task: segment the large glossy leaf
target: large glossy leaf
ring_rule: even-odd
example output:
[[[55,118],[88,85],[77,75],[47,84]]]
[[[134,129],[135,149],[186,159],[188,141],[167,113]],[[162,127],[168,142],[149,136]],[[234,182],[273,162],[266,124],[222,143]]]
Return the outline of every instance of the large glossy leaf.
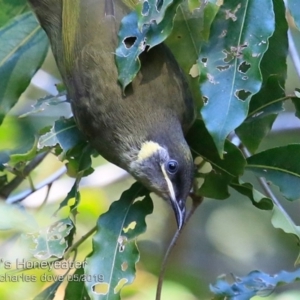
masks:
[[[262,80],[259,66],[262,58],[268,46],[268,39],[273,34],[275,24],[272,0],[252,0],[242,1],[234,0],[232,1],[224,1],[211,27],[209,42],[202,49],[199,59],[199,64],[202,84],[201,87],[204,103],[201,113],[207,128],[213,138],[218,150],[220,156],[223,157],[223,151],[225,139],[229,133],[237,128],[247,117],[250,98],[260,90]]]
[[[250,102],[249,113],[247,119],[236,131],[243,143],[251,153],[255,153],[261,141],[269,132],[276,118],[278,112],[283,111],[283,105],[282,101],[277,101],[286,95],[284,90],[287,73],[287,67],[286,60],[288,53],[288,44],[287,31],[288,27],[285,15],[285,9],[283,1],[273,0],[273,3],[275,15],[275,32],[269,40],[269,47],[261,62],[261,70],[263,77],[263,84],[261,90],[257,94],[253,96]]]
[[[283,195],[289,200],[296,200],[300,198],[300,162],[299,158],[300,148],[300,144],[292,144],[290,145],[284,146],[270,149],[256,154],[252,156],[247,159],[247,164],[246,168],[252,171],[259,176],[263,177],[272,182],[279,187]]]
[[[48,41],[45,34],[40,27],[34,15],[30,12],[16,17],[4,27],[0,31],[0,72],[1,76],[0,85],[0,124],[1,124],[7,112],[13,107],[29,84],[32,77],[39,68],[44,60],[48,47]]]
[[[228,187],[231,181],[236,177],[242,175],[246,162],[242,154],[238,148],[226,140],[224,159],[221,159],[212,138],[205,127],[203,121],[197,120],[190,130],[187,136],[187,140],[194,156],[194,157],[201,156],[205,161],[211,163],[212,171],[204,176],[204,182],[198,193],[206,197],[218,199],[224,199],[229,196]]]
[[[295,22],[295,23],[299,30],[300,30],[300,16],[299,1],[297,0],[287,0],[288,7],[289,11]]]
[[[5,24],[12,18],[16,16],[25,12],[28,8],[27,1],[25,0],[9,0],[11,1],[4,0],[0,0],[0,27],[1,27]]]
[[[139,258],[139,253],[135,241],[137,236],[145,231],[146,228],[145,217],[153,211],[153,205],[148,193],[140,183],[134,183],[131,188],[123,193],[120,200],[112,204],[108,212],[100,216],[98,223],[98,228],[93,240],[93,252],[86,260],[85,274],[91,277],[91,281],[86,281],[86,288],[91,299],[107,299],[111,300],[120,299],[120,292],[124,285],[130,284],[134,280],[135,272],[135,265]],[[140,196],[144,199],[139,200]]]

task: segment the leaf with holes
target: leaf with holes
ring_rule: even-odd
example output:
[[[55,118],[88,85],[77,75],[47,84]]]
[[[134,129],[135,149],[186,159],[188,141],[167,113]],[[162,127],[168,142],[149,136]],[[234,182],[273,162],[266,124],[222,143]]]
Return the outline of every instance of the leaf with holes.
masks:
[[[298,29],[300,30],[300,18],[299,1],[297,0],[287,0],[287,3],[289,11],[294,20],[295,23]]]
[[[140,2],[139,2],[137,6],[136,7],[136,12],[137,10],[139,16],[138,21],[138,26],[139,30],[142,30],[143,26],[147,24],[158,24],[163,20],[166,10],[173,2],[173,0],[144,0]]]
[[[66,238],[69,234],[74,225],[72,221],[68,218],[66,219],[60,220],[56,222],[50,226],[44,229],[42,229],[37,232],[31,233],[27,233],[23,240],[31,241],[35,244],[35,248],[32,251],[34,257],[40,260],[45,260],[54,257],[61,258],[68,246],[66,240]]]
[[[300,198],[300,162],[299,158],[300,148],[300,144],[293,144],[285,146],[270,149],[263,151],[252,156],[247,159],[247,164],[246,168],[254,172],[257,176],[263,177],[277,185],[282,193],[287,199],[292,201]]]
[[[120,299],[120,292],[123,286],[133,282],[135,274],[135,265],[139,258],[139,254],[136,245],[136,237],[146,230],[145,216],[152,213],[153,205],[148,191],[139,183],[135,183],[126,191],[122,195],[120,200],[113,203],[108,212],[100,216],[97,227],[97,231],[93,238],[93,253],[86,258],[85,276],[90,276],[91,281],[86,281],[86,287],[91,299],[109,299],[111,300]],[[137,199],[143,196],[142,200]]]
[[[48,49],[48,41],[45,34],[39,25],[34,15],[30,11],[13,19],[4,27],[0,28],[0,72],[1,76],[0,85],[0,124],[1,124],[6,114],[17,102],[20,96],[25,90],[29,84],[31,79],[35,73],[40,67],[44,60]]]
[[[197,0],[197,8],[191,12],[188,6],[188,2],[184,1],[178,8],[174,21],[174,26],[170,35],[165,42],[172,52],[181,68],[184,72],[189,83],[189,85],[193,94],[193,98],[199,108],[202,106],[202,100],[199,89],[199,71],[197,61],[202,43],[208,39],[211,24],[219,8],[220,7],[209,2],[205,6],[202,2],[201,7]]]
[[[276,287],[281,285],[285,283],[291,283],[295,281],[300,279],[300,269],[290,272],[282,271],[275,275],[269,275],[260,271],[254,271],[250,272],[247,276],[241,278],[236,276],[231,276],[229,280],[227,280],[231,282],[227,282],[226,277],[223,275],[219,277],[214,285],[210,285],[210,290],[215,294],[213,300],[229,299],[233,300],[247,300],[255,296],[266,296],[273,292]],[[232,283],[232,279],[235,281]]]
[[[201,75],[201,91],[203,96],[204,104],[201,113],[208,131],[210,132],[216,145],[220,156],[223,157],[224,142],[228,134],[238,127],[247,117],[250,98],[260,90],[262,80],[259,66],[262,58],[268,46],[268,39],[273,34],[275,24],[272,0],[255,0],[241,1],[236,0],[232,1],[226,1],[221,7],[217,15],[212,24],[209,42],[203,46],[198,62]]]
[[[262,140],[270,131],[278,113],[283,110],[283,103],[281,99],[285,96],[285,90],[284,90],[287,73],[287,66],[286,62],[288,51],[288,46],[287,31],[288,27],[285,12],[284,2],[273,0],[273,3],[275,15],[275,32],[269,40],[269,47],[262,59],[260,66],[263,77],[263,82],[261,90],[255,95],[251,99],[248,116],[246,120],[236,131],[243,143],[251,153],[255,153]]]
[[[244,169],[246,162],[242,154],[239,149],[228,141],[225,142],[225,150],[224,159],[221,159],[212,138],[205,127],[203,121],[197,120],[189,131],[187,136],[187,140],[194,156],[201,156],[205,161],[210,163],[212,167],[212,171],[204,176],[204,182],[198,192],[200,195],[211,198],[220,199],[228,198],[229,194],[228,187],[231,181],[235,178],[243,174]]]
[[[153,23],[150,25],[143,26],[142,30],[139,30],[138,25],[138,15],[136,11],[133,11],[122,19],[118,36],[119,42],[116,52],[116,62],[119,74],[118,79],[124,91],[127,85],[134,79],[140,68],[140,64],[139,55],[145,50],[147,46],[153,47],[163,42],[168,37],[172,30],[173,26],[173,21],[177,8],[181,1],[179,0],[174,0],[173,4],[168,7],[165,17],[159,24]]]

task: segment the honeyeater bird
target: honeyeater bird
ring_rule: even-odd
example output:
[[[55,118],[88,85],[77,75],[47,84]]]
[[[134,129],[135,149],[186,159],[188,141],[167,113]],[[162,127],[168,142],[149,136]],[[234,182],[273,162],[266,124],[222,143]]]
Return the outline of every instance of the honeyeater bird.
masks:
[[[121,0],[91,0],[28,0],[32,7],[42,27],[48,36],[55,59],[67,90],[75,120],[79,128],[98,152],[107,160],[126,170],[145,186],[170,203],[175,213],[178,227],[182,227],[185,217],[185,203],[192,185],[194,168],[192,155],[184,136],[194,121],[195,113],[193,101],[184,77],[171,52],[161,44],[141,54],[141,70],[133,81],[126,89],[124,94],[118,80],[118,73],[115,61],[116,44],[118,27],[121,19],[128,12]]]

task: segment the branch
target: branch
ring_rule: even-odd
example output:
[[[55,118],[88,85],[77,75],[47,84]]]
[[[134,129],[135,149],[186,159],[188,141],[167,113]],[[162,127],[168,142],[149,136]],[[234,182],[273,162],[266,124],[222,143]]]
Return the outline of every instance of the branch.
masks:
[[[22,175],[17,176],[2,188],[0,192],[0,196],[4,198],[6,200],[11,193],[11,192],[15,190],[26,178],[31,172],[33,170],[42,162],[44,158],[48,155],[49,151],[38,154],[32,161],[31,160],[28,164],[24,169]]]

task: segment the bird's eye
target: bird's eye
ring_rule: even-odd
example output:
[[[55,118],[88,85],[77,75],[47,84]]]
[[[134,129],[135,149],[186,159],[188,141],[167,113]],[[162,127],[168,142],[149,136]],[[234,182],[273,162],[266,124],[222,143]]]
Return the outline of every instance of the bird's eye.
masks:
[[[178,168],[178,162],[175,160],[170,160],[169,162],[168,160],[167,167],[167,171],[171,174],[175,174],[177,172]]]

